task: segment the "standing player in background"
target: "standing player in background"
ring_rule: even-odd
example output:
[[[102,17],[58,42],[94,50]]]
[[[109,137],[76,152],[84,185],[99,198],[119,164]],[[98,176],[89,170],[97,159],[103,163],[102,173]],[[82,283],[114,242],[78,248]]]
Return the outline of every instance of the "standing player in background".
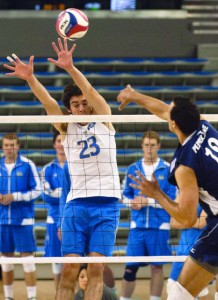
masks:
[[[169,197],[171,199],[175,199],[176,190],[175,186],[171,185],[167,180],[169,172],[169,163],[158,157],[158,151],[160,148],[160,137],[155,131],[149,131],[144,133],[141,144],[143,151],[143,157],[129,167],[126,174],[125,185],[123,193],[124,203],[131,207],[131,216],[130,229],[127,246],[127,256],[167,256],[171,255],[171,250],[169,245],[170,235],[170,215],[153,199],[141,196],[138,190],[129,185],[133,182],[129,177],[130,174],[135,175],[136,170],[140,171],[149,181],[154,173],[162,189]],[[127,263],[122,283],[121,295],[120,300],[130,300],[136,284],[136,275],[140,266],[147,266],[149,263]],[[150,300],[160,300],[164,283],[163,267],[163,263],[155,262],[151,264]]]
[[[176,249],[176,255],[179,256],[187,256],[193,245],[195,243],[202,232],[203,229],[206,225],[206,215],[199,204],[198,209],[198,217],[197,221],[192,228],[185,229],[183,225],[180,224],[180,223],[173,219],[171,219],[171,228],[181,230],[179,243]],[[183,262],[173,262],[172,267],[170,275],[168,279],[167,286],[167,292],[169,295],[169,292],[173,284],[175,284],[178,278],[184,264]],[[197,299],[202,300],[208,300],[208,287],[206,287],[199,293]]]
[[[21,257],[32,257],[36,247],[35,237],[33,232],[34,216],[34,200],[37,200],[41,194],[41,188],[40,179],[35,164],[25,157],[19,154],[20,144],[18,137],[14,134],[8,134],[3,137],[2,143],[2,147],[4,155],[0,161],[0,212],[0,251],[3,257],[13,257],[15,250],[20,253]],[[13,300],[14,294],[13,290],[14,272],[14,265],[4,263],[2,266],[2,275],[5,300]],[[36,289],[35,264],[25,263],[23,266],[25,276],[25,280],[27,288],[27,294],[28,300],[36,300]]]
[[[59,219],[59,204],[62,191],[63,171],[64,162],[66,161],[66,158],[63,147],[61,143],[61,137],[60,132],[56,131],[53,137],[53,146],[56,151],[56,158],[48,164],[43,167],[41,179],[42,183],[43,199],[47,205],[47,225],[45,243],[45,257],[61,257],[61,242],[58,236],[58,226],[57,226]],[[55,288],[57,289],[60,278],[61,270],[61,263],[52,263],[52,269],[54,276]]]
[[[64,256],[73,257],[88,255],[93,256],[108,256],[112,255],[119,219],[119,211],[118,200],[120,196],[120,182],[116,158],[115,131],[111,123],[93,123],[74,123],[64,124],[58,123],[54,125],[61,135],[71,177],[71,187],[64,210],[64,217],[62,223],[62,252]],[[75,43],[69,51],[66,38],[63,43],[59,37],[58,45],[52,44],[58,57],[57,61],[51,58],[47,59],[70,74],[75,84],[69,84],[64,90],[62,100],[69,113],[73,115],[111,114],[111,110],[105,100],[91,85],[80,71],[73,64],[72,55],[75,49]],[[48,115],[64,115],[56,100],[50,95],[33,74],[33,56],[31,56],[28,64],[24,64],[14,53],[9,59],[13,66],[3,65],[13,71],[7,76],[16,76],[27,81],[34,94],[44,106]],[[72,300],[75,285],[80,265],[75,263],[73,264],[64,264],[62,270],[61,277],[56,297],[57,300]],[[89,279],[85,293],[85,299],[101,300],[103,287],[103,275],[104,263],[93,263],[88,265],[88,275]]]
[[[155,178],[151,181],[146,180],[140,172],[135,173],[140,178],[132,177],[135,182],[132,187],[140,190],[141,193],[156,199],[163,208],[178,222],[182,224],[185,228],[192,227],[196,222],[198,205],[199,201],[202,208],[207,213],[207,225],[200,237],[192,248],[181,272],[177,282],[172,287],[168,296],[168,300],[175,300],[194,299],[214,278],[218,271],[218,187],[217,183],[218,179],[218,133],[212,125],[201,117],[196,105],[188,98],[180,96],[175,97],[169,105],[158,99],[141,94],[137,92],[128,85],[126,89],[122,90],[118,96],[118,99],[121,103],[120,110],[130,102],[134,102],[142,106],[147,110],[156,115],[164,120],[168,121],[169,129],[177,135],[179,141],[179,145],[175,152],[170,168],[169,181],[178,186],[179,192],[175,202],[171,201],[167,196],[160,188]]]

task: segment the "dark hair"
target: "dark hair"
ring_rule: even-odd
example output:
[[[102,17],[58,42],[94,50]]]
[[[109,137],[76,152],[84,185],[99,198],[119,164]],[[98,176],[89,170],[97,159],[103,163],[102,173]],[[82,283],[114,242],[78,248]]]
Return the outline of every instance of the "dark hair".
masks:
[[[178,96],[173,99],[174,106],[170,112],[170,116],[171,120],[175,121],[179,128],[185,135],[189,135],[199,128],[200,120],[200,114],[196,104],[194,104],[190,98],[185,97],[181,96]]]
[[[53,145],[55,143],[57,138],[60,134],[60,132],[54,128],[53,139]]]
[[[88,264],[84,264],[86,263],[82,264],[81,264],[78,274],[78,278],[82,270],[85,270],[83,269],[87,270],[88,266]]]
[[[68,84],[65,88],[63,92],[62,98],[61,99],[64,106],[68,109],[70,109],[70,100],[72,96],[78,96],[82,95],[82,91],[79,88],[75,83],[72,83]]]
[[[157,142],[157,144],[160,144],[160,137],[158,133],[154,131],[148,131],[144,133],[142,139],[142,143],[145,138],[151,139],[155,139]]]

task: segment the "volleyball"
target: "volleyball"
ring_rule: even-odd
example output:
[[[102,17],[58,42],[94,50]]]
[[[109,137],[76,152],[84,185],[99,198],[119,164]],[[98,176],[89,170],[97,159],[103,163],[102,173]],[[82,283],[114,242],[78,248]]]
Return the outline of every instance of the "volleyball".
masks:
[[[88,19],[85,13],[84,13],[80,10],[74,8],[70,8],[61,12],[58,16],[56,23],[56,29],[58,33],[61,37],[66,38],[70,40],[73,40],[81,38],[85,35],[88,30],[89,22],[88,24]]]

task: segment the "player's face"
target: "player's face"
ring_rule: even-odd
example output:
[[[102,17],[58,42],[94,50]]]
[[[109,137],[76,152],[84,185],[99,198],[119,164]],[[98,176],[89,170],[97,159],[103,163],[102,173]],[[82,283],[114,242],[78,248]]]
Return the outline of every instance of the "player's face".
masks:
[[[6,158],[6,160],[11,160],[15,161],[17,157],[19,149],[19,144],[18,144],[16,139],[10,139],[4,138],[2,143],[2,147],[4,154]]]
[[[160,148],[160,144],[158,144],[157,140],[153,138],[149,139],[150,138],[145,137],[142,143],[142,147],[144,155],[143,155],[145,162],[155,162],[157,160],[158,156],[158,151]]]
[[[55,142],[54,142],[53,146],[57,153],[57,154],[64,155],[64,149],[62,144],[61,143],[61,135],[58,135],[56,138]]]
[[[79,288],[81,288],[83,290],[86,288],[88,280],[87,274],[87,270],[85,269],[83,269],[80,273],[78,279]]]
[[[88,102],[83,95],[79,95],[81,96],[75,96],[71,97],[70,102],[70,112],[74,115],[91,115],[92,113],[92,109]]]

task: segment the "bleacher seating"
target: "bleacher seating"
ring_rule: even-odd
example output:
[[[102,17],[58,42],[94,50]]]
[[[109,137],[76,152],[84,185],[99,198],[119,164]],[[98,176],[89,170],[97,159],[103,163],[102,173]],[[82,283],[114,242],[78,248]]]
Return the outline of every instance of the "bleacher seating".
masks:
[[[135,104],[130,104],[122,111],[117,110],[119,105],[116,101],[117,94],[126,84],[130,84],[140,92],[165,100],[170,101],[174,95],[179,94],[192,97],[197,103],[201,113],[218,113],[218,88],[217,84],[218,72],[207,70],[211,62],[207,59],[199,59],[191,58],[185,59],[158,58],[154,59],[138,58],[125,59],[95,58],[79,59],[77,58],[73,61],[108,102],[114,114],[148,114],[144,109]],[[158,131],[160,135],[162,148],[158,154],[169,161],[178,142],[176,136],[169,132],[167,123],[134,124],[130,123],[116,123],[114,125],[117,132],[116,136],[117,148],[117,157],[121,181],[123,180],[127,166],[142,156],[141,139],[144,132],[150,129]],[[52,147],[52,126],[48,124],[0,124],[0,146],[2,135],[7,132],[16,132],[22,142],[22,148],[21,153],[33,160],[41,171],[42,166],[54,158],[55,152]],[[45,110],[33,95],[30,89],[24,81],[11,77],[6,77],[3,65],[7,60],[3,58],[0,61],[0,115],[45,115]],[[60,101],[63,88],[70,80],[68,75],[48,62],[46,58],[35,59],[35,69],[36,75],[56,100]],[[129,209],[120,204],[121,212],[121,218],[114,251],[115,255],[125,253],[125,248],[129,227]],[[36,220],[35,229],[38,245],[38,255],[42,255],[45,232],[46,206],[41,202],[35,204]],[[178,234],[171,234],[177,240]]]

